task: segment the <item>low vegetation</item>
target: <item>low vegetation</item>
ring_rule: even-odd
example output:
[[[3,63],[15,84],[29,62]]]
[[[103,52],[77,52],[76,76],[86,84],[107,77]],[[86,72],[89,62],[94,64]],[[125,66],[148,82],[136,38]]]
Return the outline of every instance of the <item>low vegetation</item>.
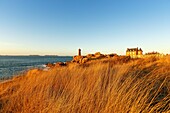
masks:
[[[114,57],[107,59],[96,60],[83,64],[71,64],[67,66],[61,67],[52,68],[48,71],[44,71],[36,69],[32,70],[21,76],[15,77],[8,81],[0,83],[0,112],[5,113],[72,113],[142,113],[150,113],[161,112],[170,113],[170,58],[163,58],[159,59],[154,57],[150,58],[140,59],[130,59],[127,57]]]

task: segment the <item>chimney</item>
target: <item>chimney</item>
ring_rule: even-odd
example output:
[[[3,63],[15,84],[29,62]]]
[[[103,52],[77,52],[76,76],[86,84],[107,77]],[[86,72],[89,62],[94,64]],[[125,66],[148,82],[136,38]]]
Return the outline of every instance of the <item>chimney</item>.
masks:
[[[81,49],[78,49],[78,56],[81,56]]]

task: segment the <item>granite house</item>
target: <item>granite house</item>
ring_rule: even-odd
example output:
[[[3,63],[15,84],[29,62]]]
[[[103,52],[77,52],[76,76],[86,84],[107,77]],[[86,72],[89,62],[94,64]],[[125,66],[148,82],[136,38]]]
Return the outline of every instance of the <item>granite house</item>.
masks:
[[[138,46],[137,48],[127,48],[126,52],[126,56],[130,56],[132,58],[141,58],[143,55],[143,51],[140,47],[138,50]]]

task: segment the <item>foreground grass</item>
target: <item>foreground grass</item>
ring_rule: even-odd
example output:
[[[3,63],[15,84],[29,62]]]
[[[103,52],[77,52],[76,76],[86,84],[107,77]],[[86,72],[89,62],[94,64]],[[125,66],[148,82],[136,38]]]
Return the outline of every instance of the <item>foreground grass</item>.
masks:
[[[43,71],[35,69],[22,76],[16,77],[10,81],[6,82],[0,84],[0,112],[7,113],[5,112],[24,113],[90,113],[139,113],[143,112],[146,113],[165,112],[170,113],[170,58],[157,59],[155,58],[148,58],[135,60],[131,60],[122,58],[114,58],[109,60],[104,60],[94,61],[86,64],[78,65],[70,65],[67,67],[60,67],[52,69],[48,71]]]

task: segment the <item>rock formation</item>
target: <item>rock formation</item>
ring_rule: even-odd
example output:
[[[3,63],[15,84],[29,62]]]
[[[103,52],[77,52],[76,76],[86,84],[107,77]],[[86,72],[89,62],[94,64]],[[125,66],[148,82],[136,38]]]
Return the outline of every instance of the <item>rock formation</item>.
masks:
[[[99,53],[101,52],[97,52],[94,54],[89,54],[85,56],[82,56],[81,53],[81,49],[78,49],[78,55],[74,56],[73,55],[73,60],[69,62],[64,63],[62,62],[58,62],[54,64],[51,63],[47,63],[46,66],[51,68],[54,67],[66,66],[70,64],[76,63],[81,64],[86,63],[92,60],[95,60],[105,58],[109,58],[114,57],[119,55],[115,54],[110,54],[106,55]]]

